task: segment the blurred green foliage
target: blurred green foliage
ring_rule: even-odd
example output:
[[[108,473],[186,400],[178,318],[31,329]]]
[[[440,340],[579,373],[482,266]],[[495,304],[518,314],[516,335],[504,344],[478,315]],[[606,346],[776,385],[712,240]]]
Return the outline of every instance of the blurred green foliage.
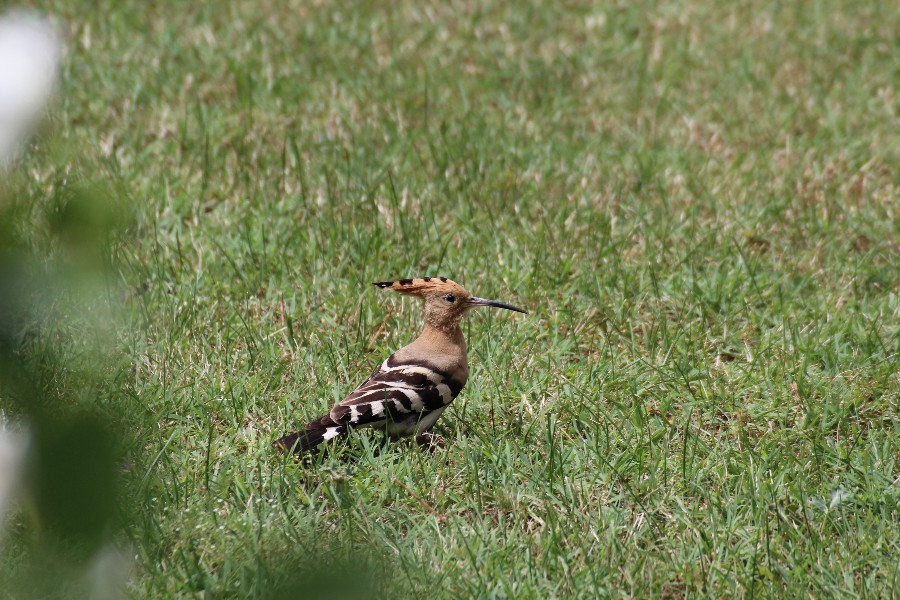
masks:
[[[0,185],[0,217],[5,235],[0,238],[0,404],[7,429],[27,431],[28,451],[19,497],[20,513],[12,540],[2,550],[7,559],[0,573],[8,589],[25,597],[89,593],[92,586],[80,583],[104,545],[113,542],[113,524],[121,500],[119,432],[94,398],[109,372],[98,367],[109,353],[96,321],[104,290],[84,282],[100,280],[109,267],[109,244],[120,231],[121,218],[94,182],[67,187],[50,198],[51,218],[39,219],[23,207],[29,199],[12,196],[17,190]],[[15,548],[19,552],[14,560],[9,554]]]

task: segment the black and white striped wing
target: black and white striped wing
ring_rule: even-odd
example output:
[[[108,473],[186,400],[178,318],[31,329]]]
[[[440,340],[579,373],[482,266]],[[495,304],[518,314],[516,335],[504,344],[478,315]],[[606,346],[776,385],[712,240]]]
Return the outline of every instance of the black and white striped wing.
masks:
[[[350,395],[331,410],[330,417],[335,423],[353,426],[378,425],[385,423],[405,421],[443,408],[452,402],[462,389],[463,385],[446,376],[438,369],[424,361],[400,362],[392,356],[382,364],[380,368]]]

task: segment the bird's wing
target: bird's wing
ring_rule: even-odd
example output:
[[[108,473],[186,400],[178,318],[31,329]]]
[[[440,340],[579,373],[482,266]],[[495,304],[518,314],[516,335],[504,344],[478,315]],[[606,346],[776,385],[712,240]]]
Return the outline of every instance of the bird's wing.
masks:
[[[329,416],[335,423],[356,426],[368,425],[388,421],[401,421],[410,415],[429,412],[448,405],[459,393],[464,386],[427,361],[400,361],[391,355],[377,371],[345,399],[332,408]]]

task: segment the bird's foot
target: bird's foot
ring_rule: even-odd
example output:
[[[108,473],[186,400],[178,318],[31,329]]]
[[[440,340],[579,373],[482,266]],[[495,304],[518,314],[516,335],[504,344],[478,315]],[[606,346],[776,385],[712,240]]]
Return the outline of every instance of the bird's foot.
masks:
[[[425,432],[416,437],[416,441],[423,450],[433,451],[442,448],[446,448],[447,446],[446,440],[441,436],[437,434],[429,432]]]

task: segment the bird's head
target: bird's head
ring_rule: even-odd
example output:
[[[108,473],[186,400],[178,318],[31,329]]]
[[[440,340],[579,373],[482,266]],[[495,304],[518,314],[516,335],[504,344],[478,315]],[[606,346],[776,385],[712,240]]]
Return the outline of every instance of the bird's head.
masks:
[[[454,329],[469,309],[479,306],[491,306],[528,314],[525,310],[503,302],[476,297],[459,284],[445,277],[427,277],[423,278],[404,279],[374,283],[377,287],[394,290],[403,294],[417,296],[425,300],[424,310],[426,323],[439,329],[446,330]]]

